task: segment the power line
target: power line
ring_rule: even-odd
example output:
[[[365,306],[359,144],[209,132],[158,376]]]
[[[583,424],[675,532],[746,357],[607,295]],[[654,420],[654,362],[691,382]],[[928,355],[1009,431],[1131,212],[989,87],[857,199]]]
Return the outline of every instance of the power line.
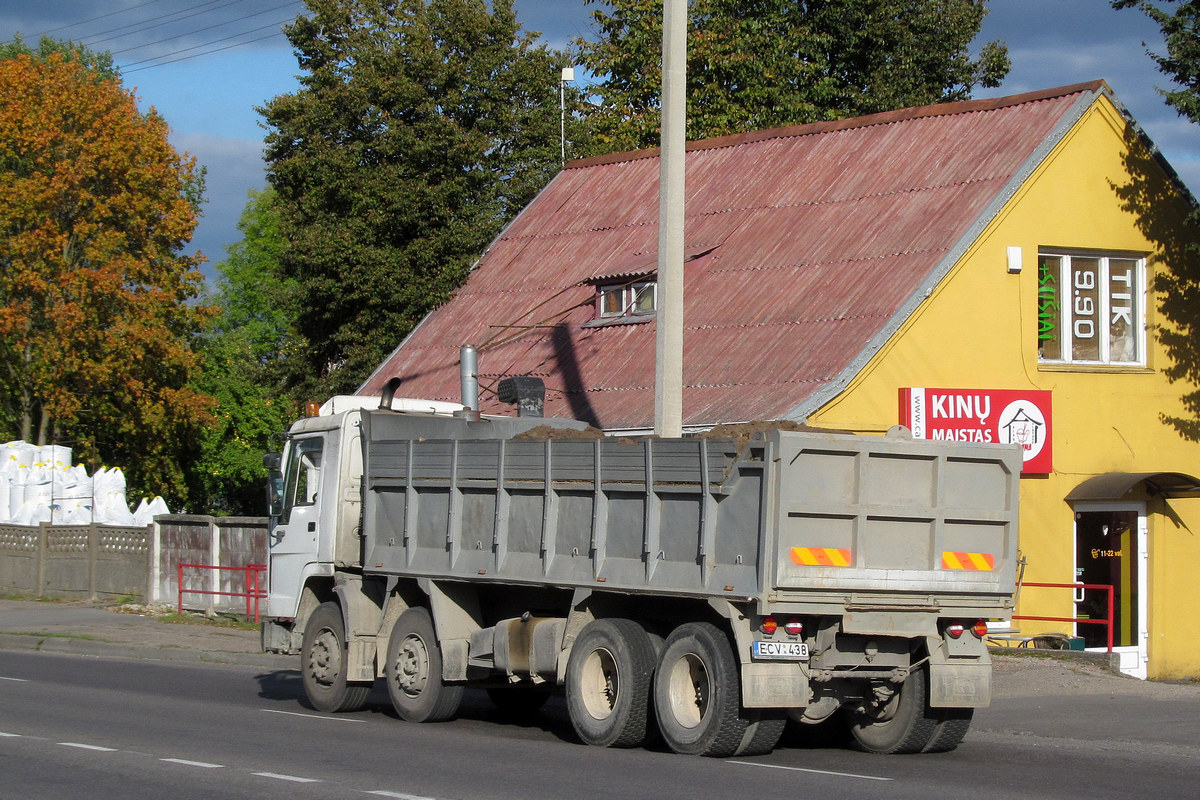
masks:
[[[146,2],[127,8],[109,12],[86,20],[70,23],[42,32],[39,36],[47,36],[52,33],[107,18],[113,16],[130,12],[140,8],[162,2],[162,0],[148,0]]]
[[[161,21],[141,21],[81,37],[81,41],[88,42],[89,47],[95,44],[150,30],[224,8],[244,0],[208,0],[201,4],[169,13],[158,18]],[[206,8],[215,4],[216,8]],[[112,36],[105,35],[116,33]]]
[[[257,12],[207,26],[171,36],[162,39],[112,51],[113,55],[129,52],[149,47],[229,25],[259,16],[271,13],[295,4],[293,0],[291,1]],[[239,33],[231,34],[230,39],[256,31],[244,31]],[[276,24],[281,26],[286,20]]]
[[[109,53],[126,54],[189,38],[195,41],[199,34],[222,28],[244,27],[246,21],[288,8],[295,8],[297,14],[303,13],[303,0],[289,0],[259,11],[249,10],[262,3],[252,3],[247,10],[245,0],[203,0],[188,3],[181,8],[144,11],[142,18],[80,36],[77,41],[92,49],[109,41],[120,45],[124,41],[143,39],[147,32],[170,25],[183,32],[172,35],[165,31],[160,39],[129,44]],[[206,55],[257,43],[279,36],[284,25],[294,20],[295,14],[271,24],[229,32],[188,47],[170,48],[159,55],[129,62],[122,71],[131,73],[201,57]],[[45,31],[41,36],[94,23],[160,4],[163,0],[146,0],[131,7],[113,11]],[[214,15],[224,11],[213,23],[197,28],[195,18],[205,15]],[[252,38],[244,38],[272,28],[273,33]],[[243,6],[235,11],[230,6]]]
[[[156,64],[151,64],[130,70],[122,70],[122,74],[133,73],[199,57],[210,54],[243,46],[270,39],[280,35],[279,30],[277,32],[243,42],[228,45],[192,55],[175,58]],[[152,61],[157,59],[146,59],[146,61]],[[142,62],[132,62],[137,64]]]

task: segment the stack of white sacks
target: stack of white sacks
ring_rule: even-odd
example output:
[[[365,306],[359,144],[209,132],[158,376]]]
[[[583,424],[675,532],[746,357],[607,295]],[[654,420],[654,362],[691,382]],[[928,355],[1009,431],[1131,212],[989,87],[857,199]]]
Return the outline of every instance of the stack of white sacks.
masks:
[[[34,525],[44,522],[67,525],[95,523],[125,526],[150,525],[155,515],[171,513],[161,497],[142,501],[135,512],[131,512],[125,496],[126,486],[124,474],[119,468],[102,468],[89,478],[83,465],[71,466],[71,448],[57,445],[37,446],[20,441],[0,445],[0,523]]]

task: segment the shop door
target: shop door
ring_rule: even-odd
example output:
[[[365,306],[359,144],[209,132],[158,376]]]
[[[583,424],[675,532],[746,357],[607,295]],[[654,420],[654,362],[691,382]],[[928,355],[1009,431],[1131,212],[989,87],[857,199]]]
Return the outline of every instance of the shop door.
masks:
[[[1146,678],[1147,649],[1146,610],[1147,587],[1145,510],[1142,504],[1091,504],[1076,506],[1075,523],[1076,563],[1076,583],[1113,586],[1113,650],[1121,655],[1121,672],[1140,678]],[[1085,589],[1076,591],[1077,617],[1101,620],[1107,616],[1107,592],[1097,589]],[[1103,650],[1106,646],[1106,631],[1103,625],[1083,623],[1076,625],[1076,635],[1083,637],[1088,650]]]

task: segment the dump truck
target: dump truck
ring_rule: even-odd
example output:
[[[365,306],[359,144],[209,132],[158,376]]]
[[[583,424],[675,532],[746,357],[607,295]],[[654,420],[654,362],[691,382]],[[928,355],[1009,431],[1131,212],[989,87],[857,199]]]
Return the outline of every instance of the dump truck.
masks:
[[[991,665],[985,639],[988,621],[1009,619],[1016,580],[1020,451],[1014,446],[916,440],[902,427],[878,437],[753,424],[676,438],[605,436],[576,421],[528,415],[490,416],[456,405],[398,398],[395,379],[378,398],[338,397],[290,427],[280,453],[264,458],[270,472],[269,595],[262,633],[264,650],[301,655],[303,687],[312,706],[324,712],[358,710],[381,679],[399,718],[415,723],[454,717],[467,688],[482,689],[503,712],[531,713],[559,692],[579,740],[594,746],[633,747],[652,739],[678,753],[721,757],[768,753],[790,723],[822,736],[850,730],[849,742],[873,754],[953,750],[967,733],[974,709],[991,702]]]

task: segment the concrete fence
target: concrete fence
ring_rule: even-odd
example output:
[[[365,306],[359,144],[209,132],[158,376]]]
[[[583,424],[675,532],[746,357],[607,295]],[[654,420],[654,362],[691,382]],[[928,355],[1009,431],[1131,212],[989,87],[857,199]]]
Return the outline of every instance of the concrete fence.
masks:
[[[179,564],[194,564],[212,567],[242,567],[267,563],[267,518],[163,515],[146,527],[120,527],[96,524],[78,525],[0,525],[0,593],[42,598],[100,600],[130,597],[139,602],[175,605],[179,599]],[[184,570],[184,608],[245,612],[245,599],[215,594],[246,592],[245,572],[192,568]]]

